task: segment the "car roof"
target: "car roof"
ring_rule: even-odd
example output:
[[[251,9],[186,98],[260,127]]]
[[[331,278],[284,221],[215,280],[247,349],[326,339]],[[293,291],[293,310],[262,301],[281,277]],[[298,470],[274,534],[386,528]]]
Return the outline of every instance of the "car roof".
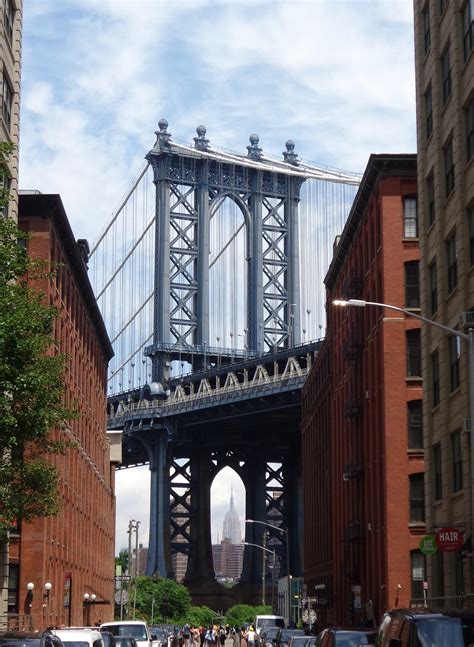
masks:
[[[97,629],[81,628],[63,628],[59,629],[55,629],[50,632],[59,637],[64,641],[69,640],[78,640],[86,638],[96,639],[100,639],[102,636],[101,632]]]
[[[127,621],[123,620],[125,621],[112,621],[103,623],[100,625],[101,627],[106,626],[129,625],[146,625],[148,624],[144,621],[138,620]]]

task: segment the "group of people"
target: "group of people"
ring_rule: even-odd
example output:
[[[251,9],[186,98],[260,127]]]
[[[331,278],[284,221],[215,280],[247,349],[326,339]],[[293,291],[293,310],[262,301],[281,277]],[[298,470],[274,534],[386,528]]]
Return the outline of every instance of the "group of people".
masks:
[[[189,625],[185,624],[179,636],[174,635],[169,642],[169,647],[224,647],[227,638],[233,638],[234,647],[255,647],[258,643],[258,637],[253,625],[247,626],[240,629],[226,625],[213,624],[208,627]],[[176,641],[172,640],[176,637]]]

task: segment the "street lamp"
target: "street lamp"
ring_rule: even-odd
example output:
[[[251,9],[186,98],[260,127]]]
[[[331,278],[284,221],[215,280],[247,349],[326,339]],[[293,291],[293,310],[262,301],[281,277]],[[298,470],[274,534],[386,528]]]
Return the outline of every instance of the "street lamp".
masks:
[[[242,544],[246,546],[251,546],[256,547],[260,549],[273,555],[272,581],[272,588],[273,590],[275,562],[276,563],[275,549],[271,550],[265,547],[258,544],[243,541]],[[263,559],[262,580],[262,606],[265,606],[265,559]],[[272,595],[273,598],[273,592]]]
[[[337,306],[350,306],[361,307],[372,306],[394,310],[432,326],[440,329],[467,342],[469,350],[469,411],[471,427],[471,435],[474,422],[474,327],[470,325],[469,330],[469,334],[464,333],[421,315],[404,308],[384,303],[373,302],[356,299],[351,299],[347,300],[333,300],[332,303]],[[474,531],[474,438],[471,436],[471,448],[470,452],[471,468],[471,535]]]
[[[287,594],[288,616],[288,624],[290,620],[291,604],[290,575],[290,564],[289,541],[289,534],[288,529],[283,528],[266,522],[250,519],[246,519],[244,523],[255,523],[269,527],[279,531],[286,534],[286,555],[287,577]]]

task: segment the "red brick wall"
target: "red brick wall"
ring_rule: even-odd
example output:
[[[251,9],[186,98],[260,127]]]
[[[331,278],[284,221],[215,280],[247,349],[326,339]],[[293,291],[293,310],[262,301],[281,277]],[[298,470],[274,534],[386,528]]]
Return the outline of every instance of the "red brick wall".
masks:
[[[315,595],[314,586],[325,584],[325,591],[318,593],[329,602],[319,610],[323,622],[349,624],[363,621],[363,614],[352,611],[352,585],[360,585],[362,604],[371,599],[378,619],[387,607],[409,605],[411,587],[410,550],[417,549],[424,526],[410,527],[409,522],[409,474],[423,470],[423,454],[408,449],[406,401],[422,397],[421,381],[407,380],[405,330],[420,325],[394,312],[377,308],[336,308],[331,301],[344,296],[405,306],[404,262],[419,259],[418,242],[403,240],[403,196],[416,194],[416,177],[385,177],[378,175],[366,204],[359,208],[358,224],[345,235],[350,237],[343,260],[327,287],[327,335],[323,348],[304,389],[302,434],[305,483],[305,578],[309,595]],[[344,480],[343,475],[347,464],[360,464],[363,470],[357,477]],[[351,398],[361,407],[357,415],[347,417],[344,410]],[[361,344],[353,359],[348,358],[347,344],[358,337]]]
[[[20,219],[20,228],[27,229],[34,235],[28,245],[29,255],[62,264],[54,278],[42,284],[48,300],[61,312],[53,333],[58,345],[52,352],[61,352],[68,357],[65,375],[65,398],[67,405],[78,412],[78,419],[71,420],[66,431],[53,430],[53,437],[73,441],[76,445],[68,449],[65,454],[51,457],[60,474],[61,510],[57,516],[22,524],[19,542],[12,545],[11,557],[20,562],[19,600],[19,614],[25,613],[26,583],[32,581],[35,585],[30,612],[35,628],[51,624],[60,625],[65,624],[80,625],[87,621],[113,619],[115,514],[114,473],[109,461],[109,447],[106,435],[106,382],[107,358],[88,309],[81,296],[68,260],[51,219],[24,216]],[[67,572],[71,574],[71,610],[64,607],[64,583]],[[86,618],[83,602],[83,593],[96,594],[96,602]],[[47,581],[53,584],[47,606],[43,606],[43,586]]]

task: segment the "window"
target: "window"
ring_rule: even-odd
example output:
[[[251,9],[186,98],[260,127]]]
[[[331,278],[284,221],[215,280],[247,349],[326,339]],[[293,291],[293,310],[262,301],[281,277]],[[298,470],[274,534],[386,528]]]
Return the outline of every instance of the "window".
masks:
[[[410,308],[420,308],[419,280],[419,261],[405,262],[405,307]]]
[[[460,356],[460,337],[454,335],[450,335],[449,340],[449,349],[450,371],[450,378],[451,392],[459,388],[460,384],[460,368],[459,364]]]
[[[433,261],[429,267],[430,294],[430,306],[432,315],[436,313],[438,306],[437,281],[437,270],[436,261]]]
[[[408,405],[408,447],[411,449],[423,449],[423,439],[422,416],[422,400],[414,400],[408,402],[407,407]]]
[[[432,172],[428,177],[426,181],[426,190],[427,206],[428,226],[434,225],[435,217],[435,203],[434,180],[434,176]]]
[[[12,0],[6,0],[5,4],[4,15],[4,26],[5,32],[10,43],[12,43],[13,37],[13,27],[14,23],[15,9],[12,3]]]
[[[471,160],[474,156],[474,98],[471,98],[470,102],[469,102],[465,111],[466,133],[466,141],[467,161]]]
[[[452,137],[444,149],[443,154],[444,152],[445,182],[445,188],[446,196],[448,196],[454,188],[455,184],[455,170],[453,148],[453,140]]]
[[[424,594],[423,591],[423,582],[425,581],[426,565],[426,557],[421,551],[417,550],[411,552],[411,598],[416,599],[422,599]]]
[[[7,203],[5,206],[0,206],[0,216],[8,217],[8,201],[11,187],[11,179],[8,174],[8,170],[5,168],[1,170],[0,177],[0,199],[2,200],[6,199]]]
[[[424,96],[425,106],[426,130],[426,138],[428,139],[432,133],[433,127],[433,120],[432,97],[432,90],[430,85],[426,92]]]
[[[442,551],[438,551],[435,555],[435,564],[436,564],[434,572],[435,576],[435,595],[438,597],[443,597],[445,592],[444,577],[444,554]]]
[[[404,199],[404,238],[417,238],[418,236],[417,204],[417,200],[416,197],[408,197]]]
[[[425,523],[424,497],[424,473],[411,474],[409,478],[410,482],[410,523]]]
[[[459,558],[457,554],[454,554],[455,570],[455,595],[464,595],[465,591],[464,582],[464,560]]]
[[[4,122],[8,130],[10,129],[11,121],[11,116],[13,100],[13,93],[11,89],[10,85],[7,79],[4,74],[2,85],[2,114]]]
[[[474,24],[473,20],[474,16],[474,0],[467,0],[463,12],[463,34],[464,56],[464,60],[466,61],[473,47],[474,37]]]
[[[463,489],[463,470],[462,455],[461,436],[461,432],[459,431],[451,435],[452,460],[453,492],[457,492]]]
[[[420,336],[420,329],[414,329],[406,332],[407,363],[407,377],[421,377],[421,359]]]
[[[470,259],[471,265],[474,264],[474,205],[468,209],[469,232],[470,240]]]
[[[431,361],[432,383],[432,391],[433,407],[439,406],[440,401],[440,387],[439,364],[439,356],[438,349],[431,354]]]
[[[422,13],[423,36],[424,38],[424,53],[426,54],[430,47],[430,24],[429,5],[427,4],[423,10]]]
[[[438,501],[442,499],[442,465],[441,444],[437,442],[433,447],[433,478],[434,500]]]
[[[448,2],[448,0],[439,0],[439,4],[440,14],[441,16],[443,14],[447,6]]]
[[[19,565],[14,563],[10,563],[8,573],[8,613],[18,613],[18,600],[19,578]]]
[[[447,264],[447,272],[448,294],[453,291],[457,284],[457,255],[455,235],[454,233],[446,242]]]
[[[441,57],[442,82],[443,90],[443,104],[445,104],[451,95],[452,87],[451,70],[449,45]]]

